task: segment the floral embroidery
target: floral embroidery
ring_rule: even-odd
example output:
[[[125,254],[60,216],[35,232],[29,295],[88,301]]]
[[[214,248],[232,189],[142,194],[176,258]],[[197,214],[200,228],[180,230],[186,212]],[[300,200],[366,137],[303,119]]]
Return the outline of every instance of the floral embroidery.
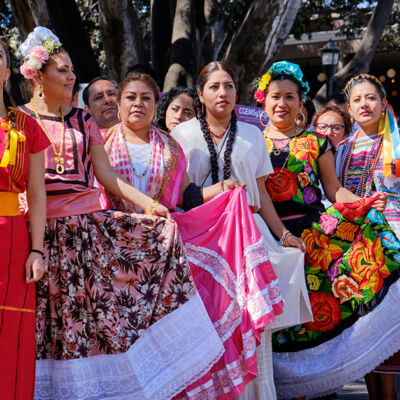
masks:
[[[349,277],[345,275],[341,275],[340,277],[336,278],[333,282],[332,288],[332,292],[335,297],[339,298],[340,304],[354,297],[363,298],[363,293],[358,290],[358,285],[356,281]]]
[[[316,275],[308,274],[307,276],[307,280],[308,288],[311,290],[317,291],[319,289],[320,285],[320,281],[318,277]]]
[[[321,292],[311,292],[310,297],[310,302],[314,318],[314,322],[309,322],[305,324],[306,328],[312,331],[319,331],[323,332],[328,331],[334,328],[340,322],[341,316],[341,312],[339,304],[335,298],[329,294]]]
[[[282,202],[283,201],[291,200],[292,196],[296,196],[298,187],[297,184],[297,176],[292,172],[286,169],[274,168],[274,173],[268,176],[266,182],[266,186],[267,190],[271,197],[272,201]]]
[[[328,214],[323,214],[320,219],[321,224],[321,228],[322,228],[325,234],[330,235],[333,233],[336,228],[338,224],[338,219]]]
[[[318,270],[327,271],[332,260],[335,260],[342,254],[343,250],[338,246],[331,242],[330,238],[317,230],[313,229],[312,231],[308,230],[304,231],[302,237],[306,245],[306,257],[310,264],[310,270]]]
[[[352,223],[348,222],[342,222],[342,223],[338,225],[336,232],[337,236],[341,239],[351,242],[354,240],[355,234],[357,231],[359,227],[356,225]]]
[[[371,288],[375,294],[382,288],[384,278],[390,275],[390,273],[385,264],[385,258],[383,248],[379,237],[372,242],[368,237],[363,237],[361,241],[355,244],[350,252],[348,260],[348,264],[351,269],[350,275],[359,283],[359,288],[367,290]]]
[[[304,231],[302,237],[306,245],[306,258],[305,273],[314,317],[314,321],[296,327],[286,328],[273,336],[274,351],[296,351],[318,345],[334,337],[378,305],[391,284],[400,277],[400,243],[382,214],[371,208],[370,200],[364,199],[354,204],[336,204],[328,209],[321,217],[318,223],[313,224],[312,228]]]

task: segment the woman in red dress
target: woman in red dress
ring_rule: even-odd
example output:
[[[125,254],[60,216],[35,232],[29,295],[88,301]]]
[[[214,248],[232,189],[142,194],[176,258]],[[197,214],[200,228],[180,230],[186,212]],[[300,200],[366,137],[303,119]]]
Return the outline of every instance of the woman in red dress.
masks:
[[[46,207],[44,184],[44,156],[43,151],[50,143],[37,123],[30,117],[24,113],[13,109],[11,101],[5,89],[10,73],[9,64],[9,55],[4,43],[0,42],[0,182],[0,353],[0,390],[2,399],[24,400],[33,399],[35,375],[35,286],[33,282],[41,278],[43,271],[43,241]],[[30,232],[24,215],[19,211],[18,194],[27,191]]]

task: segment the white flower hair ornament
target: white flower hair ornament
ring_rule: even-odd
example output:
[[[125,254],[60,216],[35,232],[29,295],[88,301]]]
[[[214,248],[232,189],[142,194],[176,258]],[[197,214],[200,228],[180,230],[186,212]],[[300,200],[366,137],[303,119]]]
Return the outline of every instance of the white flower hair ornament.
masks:
[[[27,38],[22,44],[20,49],[24,59],[24,63],[21,65],[20,70],[21,74],[27,79],[32,79],[37,75],[37,71],[41,69],[44,62],[46,62],[51,54],[62,45],[57,36],[48,28],[39,26],[34,29],[34,31],[29,34]]]

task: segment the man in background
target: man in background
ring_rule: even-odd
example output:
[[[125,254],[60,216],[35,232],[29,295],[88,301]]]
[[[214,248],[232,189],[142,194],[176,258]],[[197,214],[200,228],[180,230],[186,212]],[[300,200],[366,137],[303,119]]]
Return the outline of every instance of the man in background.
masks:
[[[91,114],[101,131],[107,130],[119,122],[118,114],[117,99],[118,86],[116,82],[106,77],[101,76],[94,79],[90,82],[88,84],[83,91],[82,96],[85,106],[85,110]]]

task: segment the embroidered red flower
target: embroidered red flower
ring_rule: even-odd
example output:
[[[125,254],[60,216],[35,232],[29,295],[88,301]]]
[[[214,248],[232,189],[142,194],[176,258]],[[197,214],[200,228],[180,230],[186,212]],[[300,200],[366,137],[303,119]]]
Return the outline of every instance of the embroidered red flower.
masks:
[[[339,298],[340,304],[353,298],[363,298],[363,294],[358,288],[358,283],[351,278],[345,275],[341,275],[333,281],[332,290],[333,293],[336,298]]]
[[[304,188],[309,184],[311,180],[309,174],[305,172],[302,172],[298,174],[298,178],[300,182],[302,187]]]
[[[335,203],[334,208],[338,210],[344,217],[353,222],[356,218],[361,218],[371,210],[374,201],[369,198],[364,198],[352,203]]]
[[[341,317],[341,310],[338,301],[331,295],[327,293],[321,292],[310,292],[310,302],[312,309],[314,320],[313,322],[309,322],[305,324],[306,328],[314,332],[323,331],[321,332],[326,332],[332,329],[339,324]]]
[[[266,183],[266,188],[268,192],[271,197],[272,201],[278,202],[282,202],[287,201],[292,199],[292,196],[296,196],[298,188],[297,181],[297,176],[292,172],[284,168],[283,169],[274,167],[274,173],[268,176]]]

